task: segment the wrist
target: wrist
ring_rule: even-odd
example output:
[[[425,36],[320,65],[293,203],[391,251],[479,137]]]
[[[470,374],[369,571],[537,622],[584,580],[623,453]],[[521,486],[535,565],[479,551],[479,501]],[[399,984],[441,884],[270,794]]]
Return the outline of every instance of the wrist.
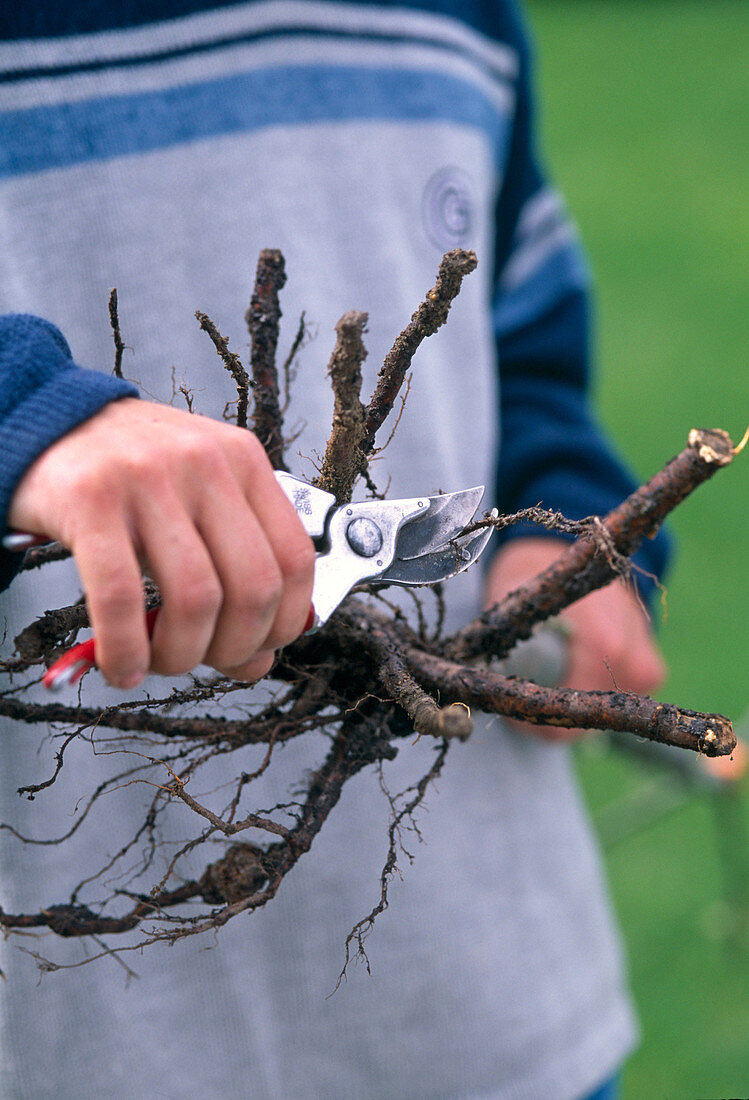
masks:
[[[79,367],[72,359],[68,345],[61,333],[45,320],[25,315],[13,315],[0,319],[0,449],[4,457],[0,473],[0,528],[6,529],[11,499],[21,479],[37,458],[59,439],[111,402],[126,396],[137,396],[137,389],[133,384],[122,379]]]

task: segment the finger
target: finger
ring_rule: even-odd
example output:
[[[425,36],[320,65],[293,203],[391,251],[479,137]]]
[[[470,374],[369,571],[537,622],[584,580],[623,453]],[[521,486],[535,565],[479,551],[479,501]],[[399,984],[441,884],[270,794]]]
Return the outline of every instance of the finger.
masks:
[[[568,672],[561,686],[586,690],[615,691],[619,690],[645,694],[656,690],[665,681],[666,669],[657,647],[648,632],[625,622],[606,635],[595,631],[595,624],[577,624],[570,643]]]
[[[243,488],[248,501],[267,538],[282,578],[282,587],[272,626],[265,640],[266,648],[278,648],[291,642],[303,632],[308,621],[314,579],[315,549],[293,506],[279,485],[269,466],[262,476],[249,479],[243,467]]]
[[[151,668],[162,675],[177,675],[189,671],[204,661],[214,635],[223,600],[222,587],[210,554],[198,530],[178,499],[165,500],[159,493],[138,501],[138,529],[143,555],[161,594],[161,607],[155,622],[151,647]]]
[[[284,578],[266,534],[238,488],[235,484],[230,490],[216,493],[203,509],[200,519],[200,531],[221,584],[223,599],[205,661],[219,669],[235,668],[250,661],[260,649],[273,649],[273,644],[268,641],[282,597]]]
[[[107,680],[114,686],[131,689],[142,680],[148,670],[150,651],[145,619],[142,576],[130,529],[121,512],[100,510],[95,519],[88,523],[84,514],[80,515],[76,534],[70,541],[85,594],[90,619],[96,638],[96,658],[98,666]]]
[[[276,654],[272,651],[259,651],[251,660],[237,667],[219,669],[224,675],[243,682],[253,683],[263,678],[271,669],[274,663]]]
[[[649,627],[643,622],[642,627],[635,629],[628,650],[628,659],[625,676],[626,689],[640,694],[649,694],[661,687],[665,681],[667,674],[666,664],[657,646],[650,633]]]
[[[526,736],[530,735],[543,741],[551,743],[567,743],[577,740],[585,734],[595,733],[596,731],[548,725],[539,725],[529,722],[524,722],[514,719],[504,719],[505,724],[515,732]]]
[[[714,757],[707,757],[702,755],[698,756],[698,766],[712,778],[728,786],[739,782],[745,779],[749,770],[749,748],[742,740],[738,740],[736,745],[730,756]]]
[[[314,564],[314,549],[284,494],[272,505],[263,507],[268,519],[265,528],[236,485],[213,497],[208,516],[203,514],[201,532],[209,548],[223,586],[224,600],[215,635],[208,657],[209,662],[220,669],[248,661],[258,649],[272,650],[291,641],[304,630],[309,612]]]

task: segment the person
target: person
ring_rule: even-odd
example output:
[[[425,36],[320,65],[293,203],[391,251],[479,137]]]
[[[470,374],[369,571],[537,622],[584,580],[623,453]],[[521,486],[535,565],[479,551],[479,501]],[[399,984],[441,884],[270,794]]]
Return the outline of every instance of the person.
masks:
[[[252,434],[221,422],[230,389],[191,316],[198,306],[240,347],[254,256],[267,244],[283,250],[289,276],[282,303],[287,320],[304,312],[316,331],[297,378],[297,473],[308,478],[330,422],[331,400],[321,376],[334,323],[347,308],[367,308],[370,372],[431,282],[443,250],[473,247],[481,260],[440,333],[420,350],[402,423],[383,459],[393,496],[488,483],[503,512],[542,502],[573,517],[608,511],[633,485],[590,412],[587,273],[574,230],[535,153],[530,48],[520,15],[508,0],[379,2],[255,0],[221,7],[206,0],[44,2],[0,16],[3,93],[0,108],[0,429],[4,454],[0,496],[5,526],[57,537],[72,549],[97,636],[100,669],[113,687],[132,691],[149,671],[176,676],[204,663],[242,679],[259,678],[307,620],[313,551]],[[2,1095],[76,1097],[222,1094],[252,1097],[586,1097],[615,1076],[637,1037],[618,940],[565,746],[493,721],[452,754],[420,825],[424,839],[368,942],[373,975],[357,972],[331,997],[347,933],[368,908],[384,857],[386,804],[372,768],[351,781],[317,841],[268,908],[225,928],[210,952],[193,942],[148,948],[129,990],[110,957],[82,967],[79,943],[56,944],[70,968],[37,984],[33,957],[6,947],[0,1021]],[[579,688],[618,687],[649,692],[664,670],[640,600],[617,583],[571,607],[568,682]],[[37,905],[40,885],[57,901],[139,821],[140,791],[130,784],[89,812],[90,830],[76,830],[68,848],[23,845],[2,831],[3,908]],[[485,578],[483,599],[493,602],[557,556],[560,543],[539,530],[516,527],[504,533]],[[67,565],[15,578],[17,559],[2,555],[5,620],[17,625],[79,590]],[[41,840],[37,804],[19,804],[15,790],[39,760],[29,728],[7,722],[0,793],[3,820]],[[77,801],[108,762],[84,743],[44,799],[44,820],[67,832]],[[263,776],[263,804],[281,803],[320,749],[314,734],[283,752],[279,776]],[[112,377],[106,299],[117,284],[132,382]],[[473,569],[448,586],[449,626],[474,616],[481,600],[481,573]],[[423,773],[434,751],[421,743],[403,748],[382,774],[394,793]],[[142,619],[142,563],[159,582],[164,604],[150,645]],[[172,405],[174,371],[183,372],[202,417]],[[661,539],[645,546],[639,559],[651,577],[664,569]],[[178,807],[168,828],[184,830]]]

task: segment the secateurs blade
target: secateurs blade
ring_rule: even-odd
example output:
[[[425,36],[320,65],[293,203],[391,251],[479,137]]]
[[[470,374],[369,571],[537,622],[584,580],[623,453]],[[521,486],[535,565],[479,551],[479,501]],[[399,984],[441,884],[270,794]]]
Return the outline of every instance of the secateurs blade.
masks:
[[[492,533],[492,526],[465,533],[483,497],[483,485],[453,493],[393,500],[372,500],[338,506],[334,496],[288,473],[278,471],[276,477],[315,546],[316,557],[311,609],[306,630],[319,629],[351,591],[369,585],[425,586],[446,580],[467,569],[481,555]],[[47,670],[42,682],[49,690],[57,690],[74,683],[97,662],[93,637],[69,650]],[[6,549],[23,550],[44,540],[14,531],[2,540]],[[151,634],[158,608],[147,612],[148,629]]]

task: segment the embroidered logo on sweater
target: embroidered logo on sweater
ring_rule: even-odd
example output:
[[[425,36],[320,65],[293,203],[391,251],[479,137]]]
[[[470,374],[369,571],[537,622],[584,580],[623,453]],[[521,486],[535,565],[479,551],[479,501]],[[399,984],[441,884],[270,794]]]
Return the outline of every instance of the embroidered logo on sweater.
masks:
[[[475,203],[471,181],[467,174],[459,168],[448,166],[435,173],[427,183],[422,200],[422,217],[425,231],[430,241],[443,252],[458,247],[464,247],[469,243],[475,220]]]

